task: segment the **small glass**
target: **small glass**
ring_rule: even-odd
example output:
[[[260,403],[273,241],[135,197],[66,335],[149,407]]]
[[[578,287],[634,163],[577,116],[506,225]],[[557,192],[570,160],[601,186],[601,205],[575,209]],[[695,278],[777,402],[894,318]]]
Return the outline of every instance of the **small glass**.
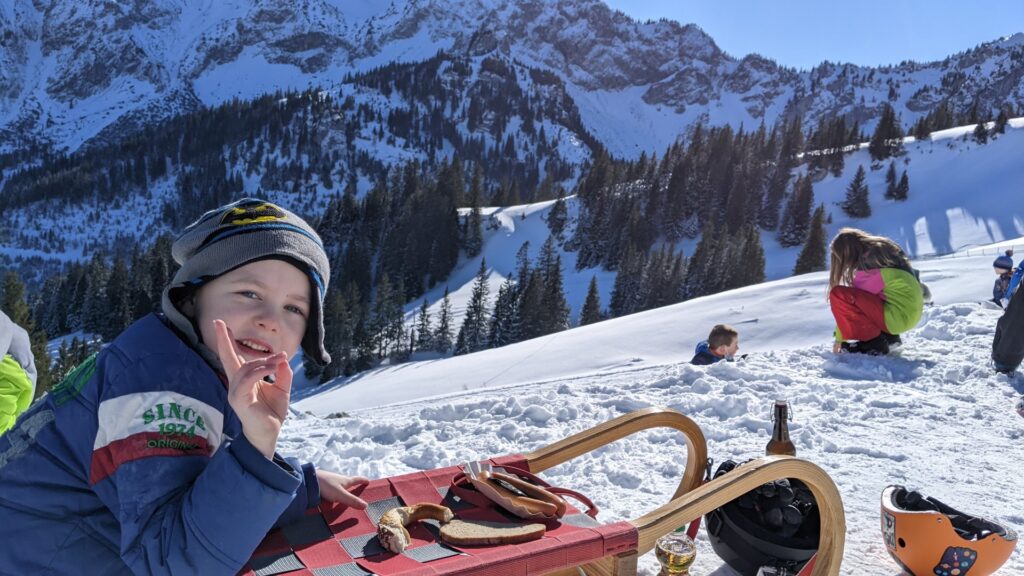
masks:
[[[655,554],[662,567],[659,576],[688,576],[690,568],[694,562],[696,555],[696,546],[693,540],[683,532],[672,532],[658,539],[655,545]]]

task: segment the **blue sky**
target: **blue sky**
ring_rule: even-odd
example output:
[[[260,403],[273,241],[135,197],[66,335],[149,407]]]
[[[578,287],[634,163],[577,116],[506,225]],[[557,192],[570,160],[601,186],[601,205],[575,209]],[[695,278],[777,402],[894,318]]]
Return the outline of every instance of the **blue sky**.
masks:
[[[950,0],[859,0],[853,2],[838,2],[827,0],[605,0],[608,5],[642,21],[664,17],[684,23],[695,23],[711,36],[722,50],[737,57],[756,52],[773,59],[781,65],[808,69],[825,60],[870,66],[897,64],[903,60],[932,61],[1017,32],[1024,32],[1024,0],[989,0],[973,2]]]

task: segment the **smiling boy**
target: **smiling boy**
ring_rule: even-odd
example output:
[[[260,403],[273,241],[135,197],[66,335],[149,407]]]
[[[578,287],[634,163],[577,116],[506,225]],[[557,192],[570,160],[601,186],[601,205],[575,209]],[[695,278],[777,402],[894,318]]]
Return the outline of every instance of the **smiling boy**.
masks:
[[[330,274],[327,257],[317,233],[295,214],[262,200],[246,199],[204,214],[175,241],[171,252],[181,268],[163,294],[162,312],[138,320],[101,352],[78,367],[42,401],[33,406],[0,441],[0,538],[6,550],[0,557],[0,573],[193,574],[236,574],[271,527],[288,523],[324,499],[362,508],[365,503],[347,491],[369,480],[320,471],[274,453],[288,411],[292,374],[288,361],[301,347],[307,357],[324,364],[331,361],[323,346],[322,301]]]

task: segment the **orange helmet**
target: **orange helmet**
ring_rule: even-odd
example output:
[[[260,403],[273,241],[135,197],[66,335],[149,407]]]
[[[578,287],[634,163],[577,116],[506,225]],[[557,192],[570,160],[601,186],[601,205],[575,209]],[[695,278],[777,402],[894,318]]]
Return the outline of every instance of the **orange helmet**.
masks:
[[[960,512],[935,499],[893,484],[883,491],[881,499],[881,526],[886,546],[890,554],[906,571],[915,576],[987,576],[993,573],[1009,558],[1017,543],[1017,535],[1010,527]]]

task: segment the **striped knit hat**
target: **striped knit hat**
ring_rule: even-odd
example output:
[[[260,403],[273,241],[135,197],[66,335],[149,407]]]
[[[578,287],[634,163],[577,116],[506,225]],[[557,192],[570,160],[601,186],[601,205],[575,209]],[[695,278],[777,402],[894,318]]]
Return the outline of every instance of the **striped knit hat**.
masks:
[[[208,212],[186,228],[172,245],[172,256],[181,266],[162,296],[162,308],[167,317],[194,342],[200,341],[193,321],[177,307],[202,285],[227,272],[254,261],[270,258],[281,258],[294,264],[310,276],[312,294],[310,315],[301,345],[305,356],[320,364],[328,364],[331,360],[323,344],[324,334],[322,305],[330,275],[329,261],[321,240],[315,230],[294,213],[263,200],[246,198]]]

